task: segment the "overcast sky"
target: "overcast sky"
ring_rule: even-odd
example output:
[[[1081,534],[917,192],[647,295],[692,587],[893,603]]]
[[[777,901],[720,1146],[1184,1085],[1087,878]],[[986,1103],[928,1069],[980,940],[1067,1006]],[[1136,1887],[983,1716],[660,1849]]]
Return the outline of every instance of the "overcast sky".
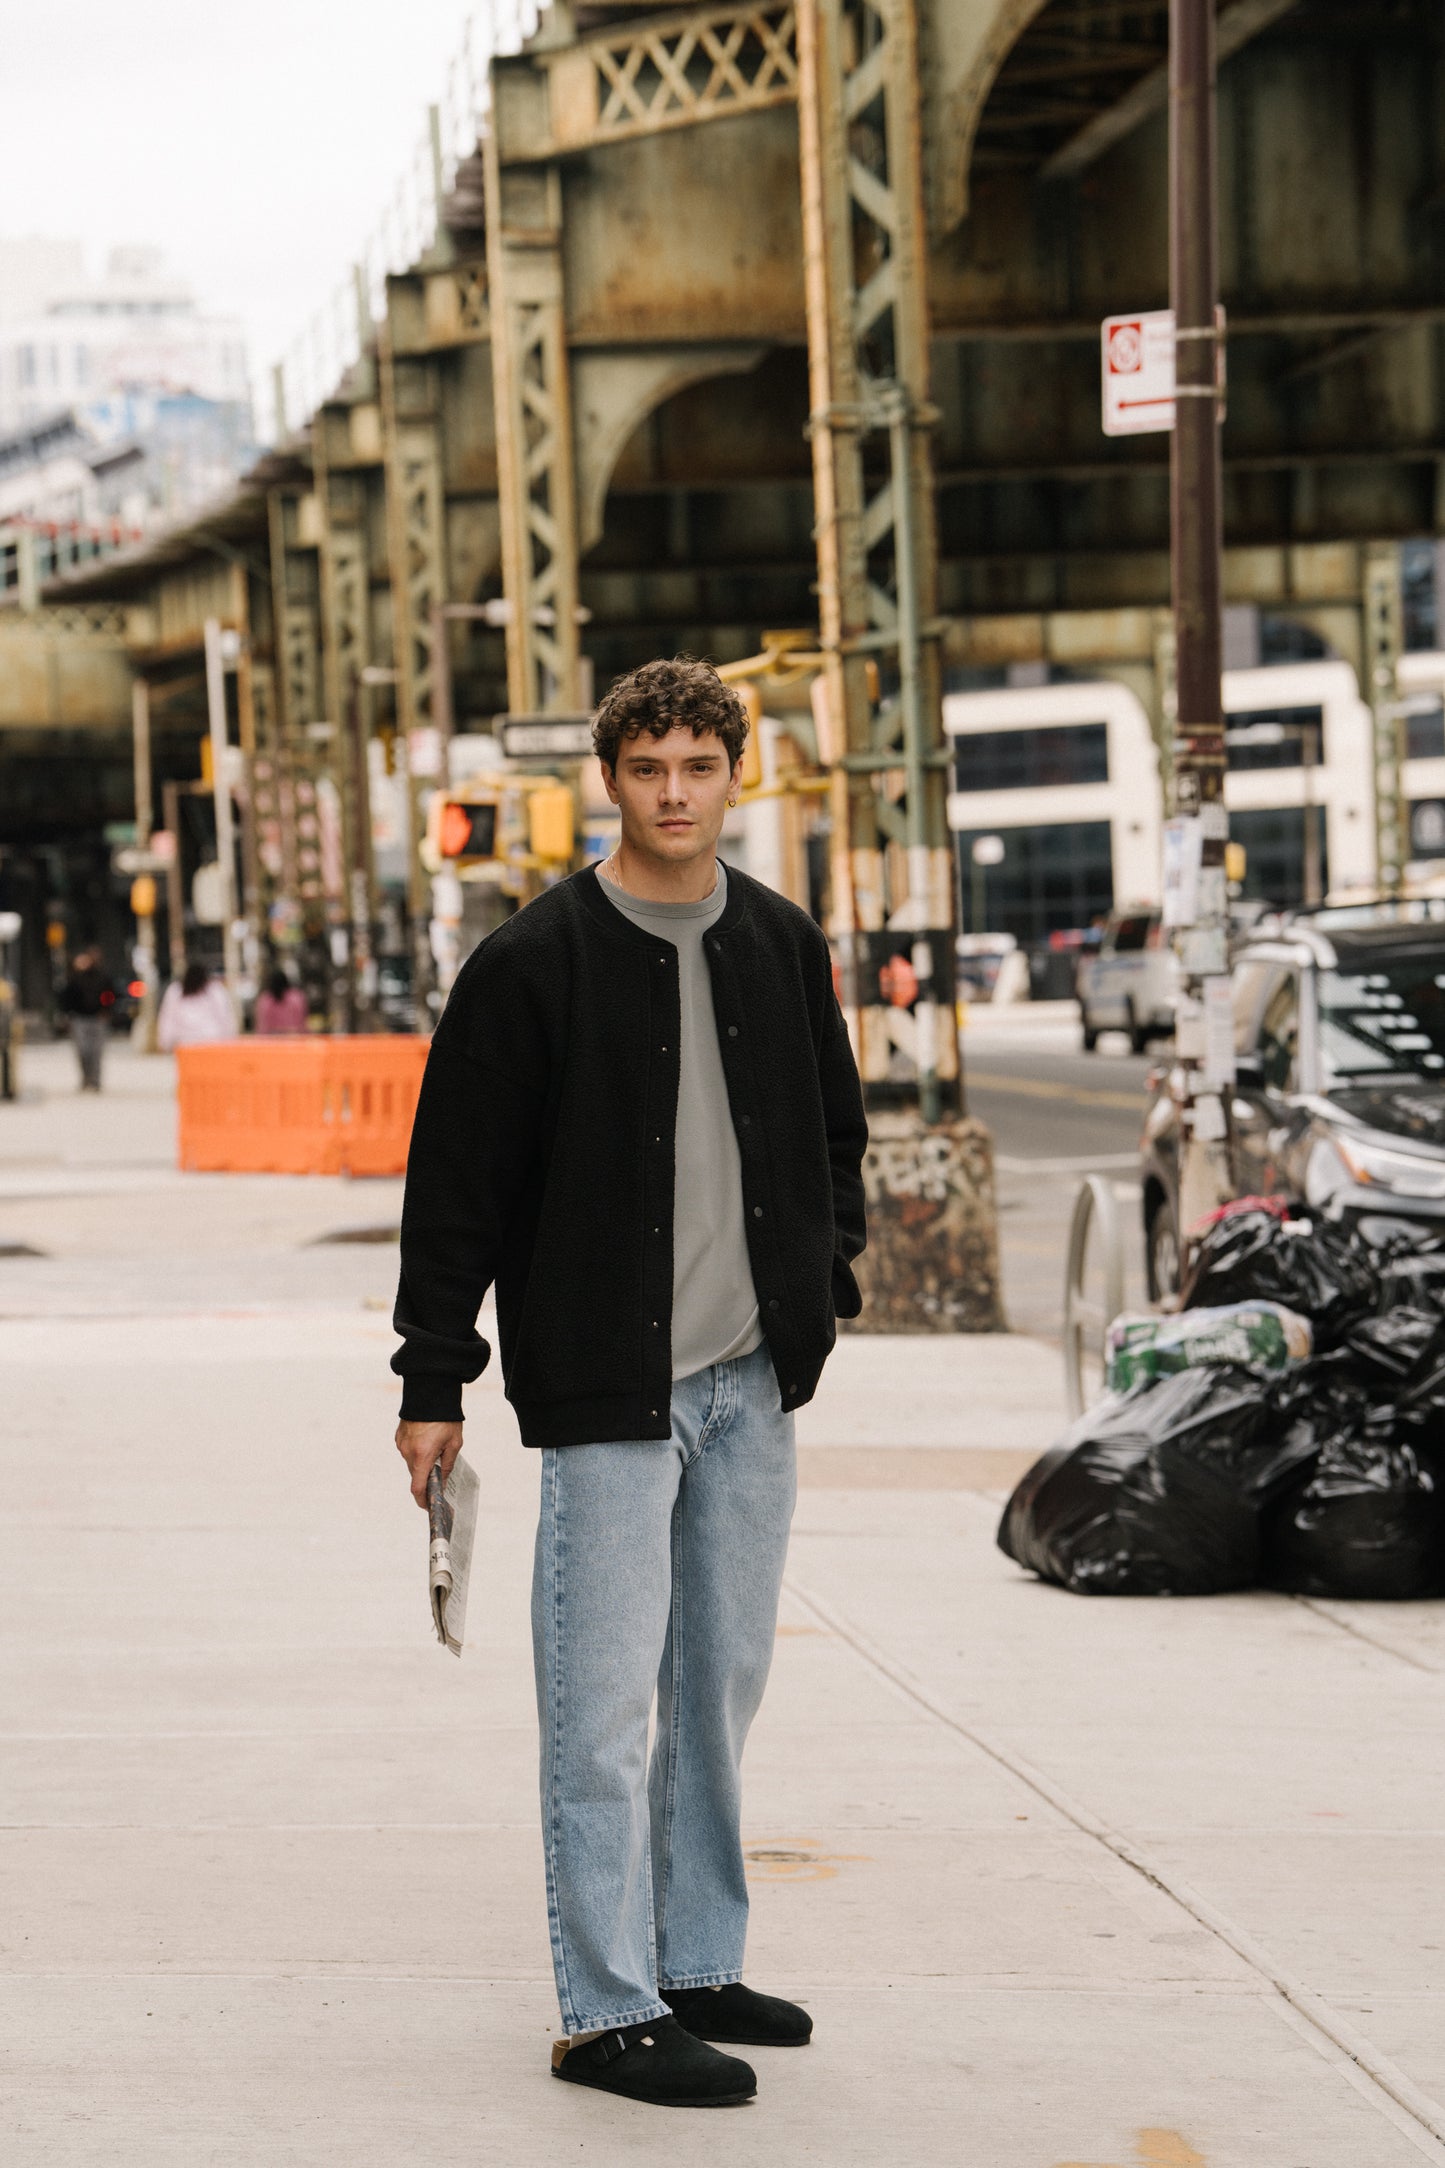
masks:
[[[440,97],[448,61],[461,44],[468,0],[245,0],[223,7],[196,0],[0,0],[0,234],[79,236],[96,271],[111,244],[147,243],[162,247],[207,307],[240,315],[248,332],[258,419],[270,424],[270,366],[355,261],[426,126],[426,104]]]

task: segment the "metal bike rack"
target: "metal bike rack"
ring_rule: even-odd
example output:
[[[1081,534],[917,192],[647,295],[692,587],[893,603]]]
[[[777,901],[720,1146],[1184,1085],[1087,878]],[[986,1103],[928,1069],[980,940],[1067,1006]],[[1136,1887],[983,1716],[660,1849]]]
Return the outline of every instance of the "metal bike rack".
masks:
[[[1064,1356],[1066,1399],[1071,1420],[1083,1413],[1090,1399],[1085,1363],[1096,1362],[1102,1380],[1105,1333],[1110,1322],[1124,1307],[1124,1261],[1123,1232],[1113,1184],[1098,1174],[1085,1179],[1077,1196],[1070,1226],[1064,1292]]]

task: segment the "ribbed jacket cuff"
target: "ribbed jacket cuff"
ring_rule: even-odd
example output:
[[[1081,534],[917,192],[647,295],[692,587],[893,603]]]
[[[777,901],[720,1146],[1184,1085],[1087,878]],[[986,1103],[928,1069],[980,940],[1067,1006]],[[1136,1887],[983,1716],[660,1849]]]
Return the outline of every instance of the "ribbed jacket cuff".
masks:
[[[416,1422],[461,1422],[464,1418],[461,1383],[456,1379],[433,1373],[420,1373],[404,1376],[400,1413],[401,1420]]]

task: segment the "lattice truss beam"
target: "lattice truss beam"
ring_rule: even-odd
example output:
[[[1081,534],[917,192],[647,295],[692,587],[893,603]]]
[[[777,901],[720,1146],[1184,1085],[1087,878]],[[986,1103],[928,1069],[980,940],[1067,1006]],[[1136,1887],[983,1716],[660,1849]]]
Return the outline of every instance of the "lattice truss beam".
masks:
[[[313,440],[313,468],[321,516],[320,573],[321,577],[323,674],[328,717],[332,724],[340,800],[345,894],[352,927],[352,961],[370,949],[371,901],[368,786],[365,771],[366,749],[361,737],[361,673],[370,660],[371,622],[365,479],[362,475],[331,472],[325,456],[325,418],[318,423]]]
[[[437,725],[438,715],[431,613],[445,601],[442,536],[444,509],[440,453],[435,427],[430,422],[398,424],[388,478],[389,497],[394,491],[401,542],[399,577],[393,572],[393,603],[401,605],[398,621],[400,685],[404,725],[408,731]]]
[[[273,666],[268,662],[253,658],[249,680],[253,738],[250,784],[256,841],[256,866],[260,891],[261,917],[268,920],[272,905],[280,895],[295,895],[296,887],[294,836],[288,812],[289,794],[282,791],[282,758]]]
[[[562,331],[556,313],[545,305],[523,305],[514,312],[514,353],[521,418],[522,497],[525,521],[526,576],[534,667],[539,677],[538,692],[561,683],[570,666],[559,635],[559,609],[565,584],[564,539],[558,516],[560,431],[558,407],[559,373],[553,348]]]
[[[577,500],[561,254],[561,180],[555,167],[505,171],[495,136],[486,145],[494,400],[497,419],[499,503],[507,622],[508,700],[514,713],[572,709],[579,702],[579,596]]]
[[[891,932],[907,928],[918,937],[913,966],[930,985],[928,1036],[951,1009],[951,862],[945,821],[936,645],[936,576],[920,132],[912,0],[800,0],[800,120],[819,597],[829,710],[853,772],[834,770],[831,930],[840,954],[865,1080],[891,1077],[896,1053],[922,1052],[920,1066],[947,1078],[957,1071],[952,1031],[938,1028],[933,1058],[880,995],[877,966]],[[903,787],[910,760],[916,799]],[[885,697],[869,686],[872,662]]]
[[[257,714],[257,750],[253,771],[256,800],[258,860],[274,895],[314,908],[327,900],[319,788],[325,765],[324,747],[315,727],[324,721],[321,712],[317,567],[313,553],[296,546],[298,499],[286,491],[273,490],[268,505],[275,646],[275,715],[272,753],[263,753],[262,719]]]
[[[623,30],[593,35],[547,58],[551,141],[523,155],[552,156],[559,150],[579,148],[794,102],[798,83],[796,7],[791,0],[776,4],[700,11],[634,24]]]

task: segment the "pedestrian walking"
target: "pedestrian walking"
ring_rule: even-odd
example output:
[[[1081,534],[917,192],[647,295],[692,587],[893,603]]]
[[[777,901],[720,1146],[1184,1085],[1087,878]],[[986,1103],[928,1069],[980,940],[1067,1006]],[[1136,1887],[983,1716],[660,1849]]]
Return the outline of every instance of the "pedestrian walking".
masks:
[[[309,1009],[305,992],[291,982],[284,970],[278,968],[271,973],[257,1001],[255,1015],[255,1031],[258,1036],[296,1035],[305,1033],[308,1025]]]
[[[173,1052],[177,1047],[222,1041],[237,1037],[237,1020],[228,990],[220,979],[213,977],[205,964],[195,960],[188,964],[180,981],[171,980],[163,995],[157,1019],[157,1040],[162,1051]]]
[[[103,970],[99,951],[85,948],[74,956],[60,998],[61,1012],[67,1016],[69,1032],[77,1053],[81,1091],[101,1091],[103,1058],[115,996],[113,986]]]
[[[742,1983],[748,1901],[740,1834],[740,1755],[768,1676],[795,1486],[793,1413],[812,1396],[841,1317],[861,1308],[850,1265],[864,1246],[862,1097],[821,931],[802,910],[715,857],[726,806],[736,802],[747,722],[738,698],[704,663],[652,662],[616,684],[597,714],[593,740],[622,831],[612,857],[548,890],[481,943],[459,975],[429,1052],[408,1167],[393,1367],[404,1380],[398,1441],[420,1505],[433,1464],[448,1472],[462,1444],[462,1389],[490,1359],[475,1317],[494,1282],[503,1377],[525,1443],[542,1457],[532,1608],[550,1940],[565,2039],[552,2050],[557,2077],[657,2104],[710,2107],[751,2097],[755,2072],[719,2046],[803,2046],[813,2026],[805,2010]]]

